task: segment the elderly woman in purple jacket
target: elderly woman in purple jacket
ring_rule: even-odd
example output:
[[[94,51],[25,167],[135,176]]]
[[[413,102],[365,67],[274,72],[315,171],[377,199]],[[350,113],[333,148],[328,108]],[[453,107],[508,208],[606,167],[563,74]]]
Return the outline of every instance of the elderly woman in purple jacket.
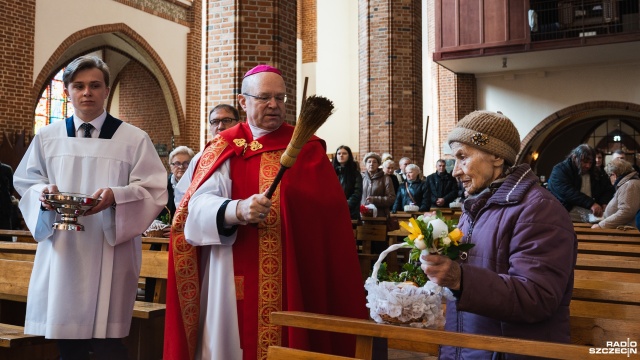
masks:
[[[454,291],[455,300],[447,303],[445,329],[449,331],[568,343],[570,339],[569,308],[573,285],[573,274],[577,253],[577,241],[568,213],[556,198],[538,184],[538,178],[527,164],[514,166],[520,147],[520,137],[513,123],[502,114],[485,111],[476,111],[463,118],[447,137],[456,160],[453,176],[459,179],[470,196],[464,203],[459,225],[464,235],[463,241],[475,244],[467,253],[463,253],[456,262],[442,255],[427,255],[425,272],[431,281]],[[464,348],[441,347],[439,359],[519,359],[524,357]]]

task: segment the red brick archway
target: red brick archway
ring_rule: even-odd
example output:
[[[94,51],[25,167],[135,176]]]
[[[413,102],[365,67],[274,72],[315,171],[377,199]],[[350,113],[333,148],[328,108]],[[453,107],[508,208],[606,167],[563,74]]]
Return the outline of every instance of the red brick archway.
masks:
[[[32,91],[32,102],[34,109],[43,88],[56,69],[57,64],[66,63],[79,54],[67,54],[67,52],[73,45],[82,40],[95,35],[106,34],[117,34],[130,40],[130,44],[138,51],[138,55],[143,57],[156,67],[156,69],[150,69],[159,80],[168,106],[170,110],[172,127],[176,130],[180,128],[179,124],[185,124],[185,115],[180,100],[176,86],[166,66],[160,57],[146,40],[136,32],[124,23],[102,25],[95,26],[81,30],[71,35],[63,41],[53,53],[38,75],[34,84]]]

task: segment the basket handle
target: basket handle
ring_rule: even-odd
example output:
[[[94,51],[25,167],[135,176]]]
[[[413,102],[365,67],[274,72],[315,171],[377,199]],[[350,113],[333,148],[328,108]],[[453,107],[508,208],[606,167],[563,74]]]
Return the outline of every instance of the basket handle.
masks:
[[[371,278],[377,281],[377,274],[382,262],[386,257],[387,254],[400,248],[411,248],[413,247],[405,242],[402,243],[394,244],[390,246],[380,254],[378,259],[374,265],[373,270],[371,276]]]
[[[167,206],[163,207],[166,209],[168,216],[168,223],[171,227],[172,223],[172,215],[170,210]]]

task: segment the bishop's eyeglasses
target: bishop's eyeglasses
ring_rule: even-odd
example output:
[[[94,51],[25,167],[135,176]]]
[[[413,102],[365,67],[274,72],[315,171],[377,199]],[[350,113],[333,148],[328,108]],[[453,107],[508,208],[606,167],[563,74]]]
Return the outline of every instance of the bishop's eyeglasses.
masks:
[[[285,95],[277,95],[273,96],[267,95],[262,95],[258,96],[245,93],[242,93],[242,95],[250,97],[256,99],[257,102],[264,104],[269,103],[272,98],[275,99],[276,103],[286,103],[287,101],[287,96]]]

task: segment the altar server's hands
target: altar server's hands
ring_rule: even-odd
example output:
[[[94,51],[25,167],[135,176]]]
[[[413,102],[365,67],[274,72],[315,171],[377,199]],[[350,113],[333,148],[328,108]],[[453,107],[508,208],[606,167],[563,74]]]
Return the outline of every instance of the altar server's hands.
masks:
[[[101,198],[97,205],[85,213],[85,216],[93,215],[113,206],[115,206],[115,198],[112,189],[107,187],[108,188],[103,188],[99,189],[90,196],[96,198]]]
[[[54,193],[58,193],[59,191],[56,184],[50,184],[43,188],[43,189],[39,198],[41,202],[41,207],[44,209],[48,210],[52,210],[54,209],[52,205],[47,202],[45,198],[45,194]]]

